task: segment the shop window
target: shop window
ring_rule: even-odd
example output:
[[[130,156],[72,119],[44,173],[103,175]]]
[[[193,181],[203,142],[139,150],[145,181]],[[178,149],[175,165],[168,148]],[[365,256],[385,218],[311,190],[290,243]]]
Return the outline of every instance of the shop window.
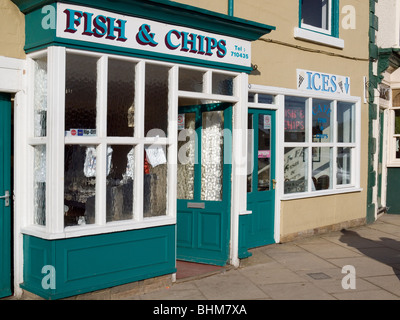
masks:
[[[35,224],[43,226],[47,225],[46,224],[46,145],[39,145],[34,147],[34,206],[35,210],[34,215],[34,220]]]
[[[135,156],[135,148],[131,145],[107,145],[107,170],[106,193],[106,222],[125,220],[133,219],[134,202]]]
[[[212,93],[215,94],[225,95],[232,96],[233,94],[233,81],[234,77],[225,74],[213,73],[212,78]]]
[[[179,90],[186,91],[199,92],[203,92],[203,84],[205,72],[197,70],[186,69],[184,68],[180,68],[179,71]]]
[[[337,19],[334,8],[337,4],[337,0],[300,0],[300,14],[301,18],[300,23],[300,27],[308,30],[315,31],[326,34],[336,36],[333,31],[333,26],[338,23]]]
[[[275,95],[259,93],[249,92],[248,97],[248,101],[249,103],[266,104],[272,104],[272,105],[276,104],[276,97]]]
[[[358,146],[355,140],[355,123],[356,119],[354,103],[313,98],[306,98],[290,96],[285,96],[285,115],[284,182],[284,194],[301,193],[308,193],[339,190],[343,188],[355,186],[355,173],[354,166],[356,150]]]
[[[97,70],[98,58],[93,57],[67,53],[66,58],[66,82],[65,105],[65,130],[68,135],[96,135],[97,103]],[[86,130],[84,131],[77,131],[79,130]]]
[[[135,70],[136,64],[130,61],[112,59],[108,59],[108,75],[107,98],[107,136],[133,137],[135,125],[134,121],[135,109],[134,101],[135,99]]]
[[[45,137],[47,134],[47,56],[34,60],[35,71],[34,69],[34,109],[35,113],[34,117],[35,121],[34,128],[34,137]]]
[[[146,64],[145,79],[145,135],[149,136],[155,136],[166,137],[167,135],[168,119],[167,115],[168,113],[168,74],[169,68],[161,65]]]
[[[395,111],[394,109],[394,129],[395,147],[395,160],[400,159],[400,109],[396,109]]]

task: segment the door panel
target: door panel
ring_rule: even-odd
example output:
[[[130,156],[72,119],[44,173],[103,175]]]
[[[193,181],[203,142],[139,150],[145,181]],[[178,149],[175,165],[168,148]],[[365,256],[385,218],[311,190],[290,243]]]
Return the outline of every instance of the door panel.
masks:
[[[11,98],[9,94],[0,93],[0,197],[4,196],[8,190],[11,198],[5,199],[7,198],[0,199],[0,298],[11,295],[11,211],[12,201],[11,196],[12,192],[11,187],[11,177],[10,173],[11,169]]]
[[[275,187],[275,111],[254,109],[249,109],[248,124],[249,131],[248,138],[248,168],[249,166],[247,181],[247,207],[251,214],[240,217],[239,241],[239,257],[244,257],[248,256],[247,249],[274,243]]]
[[[231,152],[230,139],[224,139],[225,129],[231,130],[232,112],[231,105],[224,103],[184,107],[179,109],[180,123],[179,131],[178,156],[177,244],[177,259],[219,265],[225,265],[229,258],[230,212],[230,193],[231,187],[230,182],[231,164],[224,160],[225,152]]]

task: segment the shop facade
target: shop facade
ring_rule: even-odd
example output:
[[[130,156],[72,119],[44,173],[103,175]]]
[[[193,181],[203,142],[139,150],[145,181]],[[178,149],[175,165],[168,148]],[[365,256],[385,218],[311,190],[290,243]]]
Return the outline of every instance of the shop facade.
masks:
[[[13,279],[4,280],[16,296],[24,289],[47,299],[57,299],[163,275],[175,275],[177,259],[209,264],[238,266],[240,260],[249,256],[251,248],[291,240],[298,237],[365,223],[367,210],[368,128],[369,111],[365,93],[365,79],[368,74],[368,4],[332,0],[317,9],[305,1],[277,5],[272,1],[201,1],[178,1],[153,0],[145,2],[71,1],[67,3],[46,1],[15,1],[9,4],[16,21],[26,24],[22,48],[0,60],[1,80],[12,71],[14,81],[6,81],[1,85],[2,99],[10,111],[9,131],[10,151],[2,166],[14,168],[10,177],[0,177],[10,181],[9,218],[3,225],[9,238],[2,243],[11,243]],[[345,5],[356,9],[356,29],[342,23]],[[313,16],[319,9],[320,17]]]
[[[371,21],[370,30],[370,80],[368,84],[369,102],[371,110],[370,120],[370,157],[369,172],[368,219],[372,221],[382,213],[396,214],[400,213],[400,207],[398,201],[398,189],[400,157],[399,151],[400,85],[400,3],[397,1],[371,2],[371,11],[374,17]]]

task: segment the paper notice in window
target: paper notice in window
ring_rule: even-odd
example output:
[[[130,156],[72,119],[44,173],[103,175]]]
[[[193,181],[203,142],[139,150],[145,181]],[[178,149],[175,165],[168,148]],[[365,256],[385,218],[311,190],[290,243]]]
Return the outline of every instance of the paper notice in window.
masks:
[[[167,162],[166,155],[164,149],[166,147],[160,146],[148,146],[150,147],[145,147],[145,148],[147,159],[149,163],[152,167],[155,167],[159,165],[164,164]]]

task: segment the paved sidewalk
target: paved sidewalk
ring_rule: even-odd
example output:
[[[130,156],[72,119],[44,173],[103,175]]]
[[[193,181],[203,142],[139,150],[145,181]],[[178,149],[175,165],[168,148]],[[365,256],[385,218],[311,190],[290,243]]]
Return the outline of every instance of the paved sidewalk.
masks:
[[[283,244],[276,244],[251,250],[253,256],[243,261],[240,268],[226,270],[205,277],[178,281],[171,286],[145,294],[126,297],[126,299],[145,300],[236,300],[287,300],[292,299],[321,300],[381,300],[400,300],[400,215],[385,215],[379,218],[374,224],[326,234]],[[342,273],[342,268],[349,265],[354,267],[355,273],[354,283],[350,280],[351,273]],[[342,281],[348,285],[355,285],[355,289],[343,289]]]

